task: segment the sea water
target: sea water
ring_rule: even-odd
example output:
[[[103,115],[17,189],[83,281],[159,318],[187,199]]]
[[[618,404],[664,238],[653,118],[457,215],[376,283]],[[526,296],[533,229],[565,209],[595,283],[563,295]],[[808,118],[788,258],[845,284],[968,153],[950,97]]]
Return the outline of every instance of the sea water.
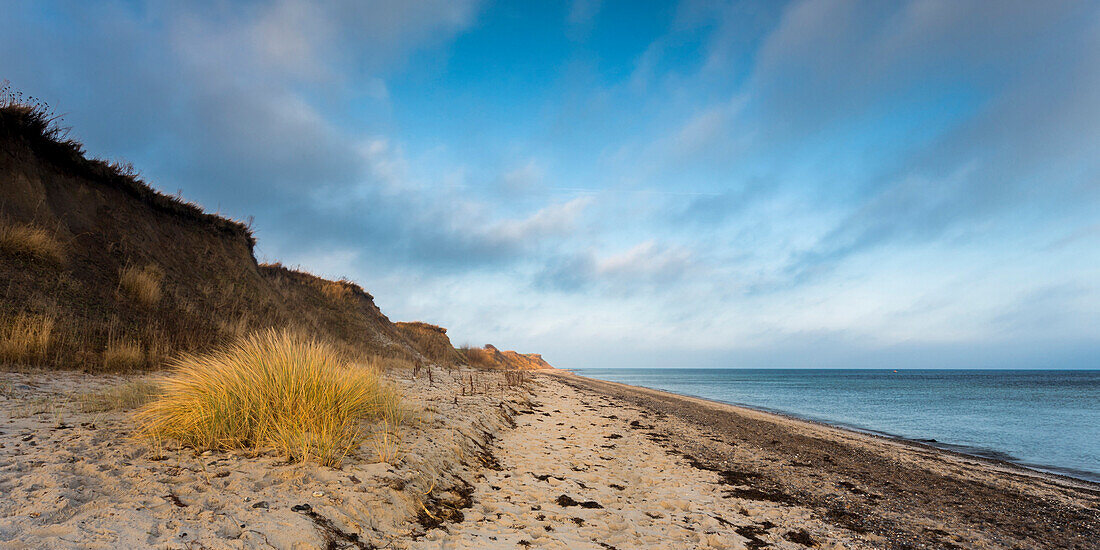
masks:
[[[579,375],[662,390],[770,411],[874,433],[919,441],[965,453],[1010,461],[1033,468],[1100,482],[1100,370],[896,370],[750,369],[662,369],[596,368],[575,370]]]

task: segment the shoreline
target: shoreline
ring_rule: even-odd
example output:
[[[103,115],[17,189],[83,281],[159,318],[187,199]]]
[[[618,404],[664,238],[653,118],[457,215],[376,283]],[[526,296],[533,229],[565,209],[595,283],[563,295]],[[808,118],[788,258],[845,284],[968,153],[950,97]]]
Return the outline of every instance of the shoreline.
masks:
[[[1014,468],[1022,474],[1040,477],[1052,477],[1073,483],[1081,483],[1094,490],[1100,491],[1100,473],[1048,465],[1035,464],[973,452],[967,452],[968,449],[1012,456],[1007,452],[991,448],[984,448],[938,441],[930,441],[902,436],[888,432],[837,422],[813,418],[782,410],[742,403],[728,402],[697,395],[677,392],[646,386],[623,383],[586,376],[573,369],[557,369],[560,373],[600,382],[672,395],[779,417],[792,421],[809,423],[817,426],[835,429],[951,454],[961,458],[984,461],[996,466]],[[1078,473],[1091,477],[1080,477],[1072,473]],[[884,370],[882,369],[863,369],[867,370]]]
[[[489,549],[540,548],[570,550],[625,550],[637,548],[670,548],[732,550],[771,548],[775,550],[893,548],[888,538],[873,533],[856,532],[834,524],[810,508],[784,499],[760,498],[756,480],[743,478],[734,470],[707,467],[669,442],[668,420],[644,408],[610,396],[590,393],[573,387],[556,376],[537,374],[532,377],[530,409],[518,412],[513,426],[500,434],[492,447],[493,463],[472,479],[471,501],[462,521],[433,530],[411,547],[427,549]]]
[[[752,488],[765,498],[776,498],[814,509],[816,514],[854,532],[880,535],[893,542],[883,546],[904,548],[932,542],[934,547],[1010,547],[1091,548],[1100,529],[1100,485],[1086,480],[1034,470],[1014,463],[966,454],[924,443],[857,431],[825,423],[653,389],[591,378],[558,371],[547,376],[588,395],[609,396],[669,419],[666,439],[673,452],[679,452],[707,470],[735,470],[739,476],[756,481]]]
[[[129,410],[82,411],[80,393],[106,390],[154,375],[94,375],[71,372],[9,373],[0,378],[0,487],[8,496],[0,510],[0,548],[128,546],[268,548],[390,547],[395,548],[553,548],[558,549],[701,548],[744,550],[975,548],[1095,548],[1095,535],[1100,532],[1100,492],[1095,485],[1053,475],[1024,474],[1016,467],[931,447],[756,410],[556,371],[539,371],[517,387],[506,387],[497,373],[462,369],[429,377],[394,370],[389,377],[408,391],[411,419],[396,430],[400,443],[395,456],[383,461],[369,441],[338,468],[287,462],[266,454],[159,449],[128,437],[134,427]]]

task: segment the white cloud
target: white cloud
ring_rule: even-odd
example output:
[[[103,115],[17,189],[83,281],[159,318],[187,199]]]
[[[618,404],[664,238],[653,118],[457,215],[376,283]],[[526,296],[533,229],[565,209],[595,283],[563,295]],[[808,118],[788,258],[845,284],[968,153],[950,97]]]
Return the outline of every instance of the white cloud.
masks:
[[[505,242],[520,243],[525,243],[547,236],[568,234],[575,226],[578,219],[593,201],[593,197],[583,196],[563,203],[548,205],[526,218],[509,220],[496,224],[487,231],[494,238]]]
[[[323,58],[326,53],[323,41],[337,32],[335,25],[315,4],[291,0],[280,0],[259,16],[255,22],[247,26],[246,34],[250,35],[260,61],[272,69],[291,76],[310,79],[320,78],[326,74],[328,67]]]
[[[770,3],[700,3],[638,57],[634,74],[617,89],[586,89],[592,83],[571,73],[536,96],[586,104],[585,116],[549,107],[522,130],[486,122],[485,132],[523,152],[516,164],[491,167],[495,153],[447,159],[447,132],[393,114],[402,107],[401,65],[417,53],[439,47],[472,27],[478,2],[380,2],[283,0],[272,3],[152,3],[138,10],[127,4],[71,8],[87,21],[70,33],[41,32],[41,15],[20,4],[0,27],[3,67],[74,115],[73,124],[95,153],[132,155],[154,182],[235,215],[257,214],[261,248],[307,268],[359,279],[395,319],[416,316],[451,326],[456,336],[555,353],[570,352],[579,360],[602,349],[635,349],[758,350],[761,358],[802,341],[801,359],[814,359],[816,348],[987,343],[1001,339],[1053,341],[1063,334],[1088,342],[1097,311],[1095,217],[1100,81],[1100,19],[1091,5],[922,1],[896,3],[798,2],[783,10]],[[577,2],[568,16],[578,35],[598,19],[598,2]],[[591,197],[546,199],[562,182],[595,189]],[[592,140],[572,144],[569,126],[592,131]],[[907,122],[922,134],[878,134]],[[964,103],[923,103],[932,91]],[[611,60],[582,57],[599,75]],[[518,110],[543,99],[508,96]],[[846,141],[853,133],[871,143],[859,150]],[[537,124],[562,115],[549,133]],[[949,123],[936,128],[927,120],[943,114]]]
[[[545,181],[546,175],[546,171],[543,165],[534,159],[530,159],[524,163],[507,172],[502,176],[501,181],[503,187],[506,191],[516,193],[531,191],[536,189]]]
[[[639,278],[666,280],[680,276],[691,266],[692,258],[690,251],[681,247],[660,246],[655,240],[646,240],[623,252],[595,259],[595,273],[600,276],[622,279]]]
[[[719,152],[728,156],[732,151],[744,149],[750,137],[746,132],[737,132],[734,126],[749,99],[743,95],[737,95],[727,101],[702,110],[685,122],[675,133],[670,143],[657,145],[658,150],[665,149],[671,150],[673,159],[680,161],[689,160],[698,160],[699,155],[709,152]]]

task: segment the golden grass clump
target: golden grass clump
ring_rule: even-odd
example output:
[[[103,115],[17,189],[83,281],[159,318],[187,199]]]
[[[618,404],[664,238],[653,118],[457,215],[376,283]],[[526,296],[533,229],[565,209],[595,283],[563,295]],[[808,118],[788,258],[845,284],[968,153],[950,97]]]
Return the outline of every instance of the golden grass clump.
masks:
[[[161,283],[164,275],[162,270],[156,266],[151,264],[141,268],[134,266],[128,266],[120,271],[120,288],[127,294],[143,305],[152,306],[161,300]]]
[[[42,260],[60,263],[64,261],[64,251],[61,244],[47,231],[41,228],[28,225],[4,223],[0,223],[0,250],[15,255],[23,255],[33,257]]]
[[[348,285],[344,284],[343,281],[322,281],[321,286],[321,292],[332,301],[338,303],[344,302],[352,292]]]
[[[56,318],[52,315],[20,314],[10,319],[0,335],[0,360],[8,362],[40,362],[45,359],[52,339]]]
[[[205,355],[183,355],[170,362],[171,372],[160,381],[160,396],[138,412],[139,433],[157,440],[173,440],[197,450],[246,449],[256,451],[273,450],[293,461],[313,460],[328,466],[334,466],[362,442],[361,420],[378,417],[392,408],[399,398],[396,391],[382,381],[380,371],[373,366],[351,365],[329,344],[285,331],[269,329],[249,336],[221,351]]]
[[[145,359],[145,353],[140,343],[128,339],[118,338],[112,338],[108,343],[107,347],[104,351],[103,358],[104,367],[108,370],[127,370],[139,368],[144,365]]]

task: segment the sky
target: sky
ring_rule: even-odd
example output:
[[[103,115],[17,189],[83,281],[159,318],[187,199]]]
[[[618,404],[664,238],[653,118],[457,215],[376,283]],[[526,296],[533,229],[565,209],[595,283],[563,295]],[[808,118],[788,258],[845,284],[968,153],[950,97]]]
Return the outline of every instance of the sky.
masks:
[[[904,1],[617,2],[357,1],[40,1],[0,0],[0,79],[49,103],[93,156],[131,161],[151,185],[237,219],[254,218],[258,258],[358,281],[392,320],[420,320],[448,327],[453,342],[538,352],[558,367],[1100,368],[1100,2],[932,0]]]

